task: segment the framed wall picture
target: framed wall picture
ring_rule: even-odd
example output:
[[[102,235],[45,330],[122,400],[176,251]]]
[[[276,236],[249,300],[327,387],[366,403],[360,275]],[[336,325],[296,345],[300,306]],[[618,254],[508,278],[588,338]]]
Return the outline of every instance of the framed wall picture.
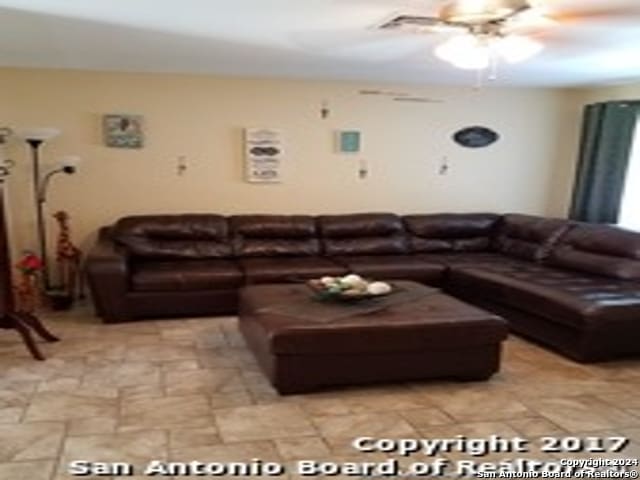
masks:
[[[127,148],[136,149],[144,147],[143,116],[139,115],[121,114],[108,114],[103,116],[103,125],[104,141],[106,146],[116,148]]]
[[[339,153],[359,153],[361,149],[361,132],[357,130],[342,130],[337,132],[337,149]]]
[[[283,144],[282,139],[282,134],[280,130],[265,128],[247,128],[245,131],[245,178],[247,182],[254,183],[277,183],[282,181]]]

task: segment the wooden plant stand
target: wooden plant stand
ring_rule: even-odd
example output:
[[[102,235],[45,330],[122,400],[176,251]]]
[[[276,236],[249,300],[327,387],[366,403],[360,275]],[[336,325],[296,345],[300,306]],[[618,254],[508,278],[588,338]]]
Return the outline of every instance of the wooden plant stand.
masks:
[[[19,333],[23,341],[33,357],[38,360],[46,360],[33,338],[32,332],[34,332],[42,339],[48,342],[55,342],[60,340],[45,328],[40,320],[34,315],[29,313],[10,311],[5,311],[3,316],[0,320],[0,328],[5,329],[14,329]]]
[[[20,335],[27,348],[36,360],[45,360],[33,337],[32,332],[36,333],[40,338],[48,342],[54,342],[60,340],[49,332],[35,315],[31,313],[16,311],[14,296],[11,286],[12,281],[11,270],[11,264],[5,218],[3,185],[0,177],[0,329],[15,329]]]

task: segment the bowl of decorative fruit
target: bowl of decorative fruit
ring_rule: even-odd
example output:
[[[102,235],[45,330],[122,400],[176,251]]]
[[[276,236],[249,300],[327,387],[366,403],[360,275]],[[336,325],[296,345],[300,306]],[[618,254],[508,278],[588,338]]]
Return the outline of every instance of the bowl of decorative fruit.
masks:
[[[390,294],[393,290],[392,286],[386,282],[376,281],[368,281],[355,274],[351,274],[341,277],[335,277],[327,276],[317,279],[309,280],[307,284],[317,298],[321,300],[355,301],[365,299],[380,297]]]

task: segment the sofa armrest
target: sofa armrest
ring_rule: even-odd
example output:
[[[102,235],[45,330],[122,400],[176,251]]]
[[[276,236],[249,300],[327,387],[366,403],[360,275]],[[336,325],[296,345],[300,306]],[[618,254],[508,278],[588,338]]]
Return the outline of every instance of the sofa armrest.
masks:
[[[126,252],[117,246],[110,237],[109,228],[103,228],[99,233],[96,243],[90,251],[86,260],[86,270],[90,289],[97,314],[107,322],[114,322],[127,320],[130,316],[126,307],[126,296],[128,289],[130,272]]]

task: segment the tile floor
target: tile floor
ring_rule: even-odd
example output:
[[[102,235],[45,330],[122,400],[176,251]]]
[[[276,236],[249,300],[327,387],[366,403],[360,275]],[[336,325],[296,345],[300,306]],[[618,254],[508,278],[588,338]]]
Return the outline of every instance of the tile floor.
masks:
[[[354,436],[397,438],[452,438],[458,435],[481,437],[497,434],[507,437],[524,436],[537,445],[541,436],[626,436],[632,441],[624,452],[616,454],[582,453],[580,457],[640,457],[640,360],[587,366],[577,364],[513,336],[506,342],[502,372],[486,383],[463,383],[431,382],[339,389],[314,394],[279,397],[262,376],[240,337],[233,317],[152,321],[103,326],[84,308],[69,313],[43,315],[50,329],[64,339],[60,343],[42,346],[50,360],[38,363],[29,357],[14,332],[0,330],[0,480],[58,480],[73,478],[65,470],[71,460],[116,461],[144,465],[151,459],[177,461],[248,461],[255,457],[290,465],[299,459],[347,461],[369,461],[386,458],[381,454],[360,454],[349,445]],[[562,453],[547,457],[534,447],[528,457],[543,459],[576,456]],[[453,462],[466,455],[451,452],[445,456]],[[505,454],[493,454],[482,460],[500,460]],[[426,460],[412,456],[411,461]]]

